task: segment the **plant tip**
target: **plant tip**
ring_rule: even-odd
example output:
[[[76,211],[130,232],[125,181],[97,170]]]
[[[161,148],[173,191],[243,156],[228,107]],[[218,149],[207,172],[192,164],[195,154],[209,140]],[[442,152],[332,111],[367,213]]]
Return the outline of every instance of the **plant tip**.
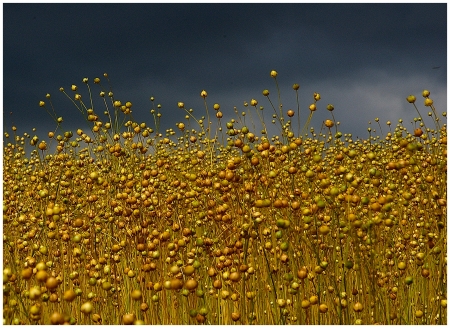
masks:
[[[327,119],[324,124],[325,124],[326,127],[330,128],[334,126],[334,122],[332,120],[328,119]]]
[[[409,95],[406,99],[409,103],[415,103],[416,99],[417,98],[413,95]]]

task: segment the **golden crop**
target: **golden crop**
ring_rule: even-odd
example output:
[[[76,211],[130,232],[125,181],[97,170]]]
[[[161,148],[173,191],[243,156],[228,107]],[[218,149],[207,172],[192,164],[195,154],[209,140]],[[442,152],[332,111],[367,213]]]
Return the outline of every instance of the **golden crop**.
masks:
[[[94,106],[88,78],[82,80],[87,92],[82,98],[82,87],[71,85],[72,96],[61,89],[87,121],[75,132],[63,130],[63,118],[57,116],[49,94],[37,104],[46,110],[57,126],[44,141],[35,136],[5,133],[3,164],[3,324],[315,324],[447,324],[447,219],[447,147],[446,124],[441,123],[428,90],[422,93],[435,126],[426,127],[412,95],[406,98],[419,113],[411,132],[400,121],[395,127],[388,122],[388,132],[383,138],[369,130],[369,139],[361,140],[340,132],[334,114],[340,111],[329,103],[326,107],[332,117],[324,121],[321,132],[306,134],[314,111],[321,110],[320,93],[314,93],[307,120],[300,133],[300,107],[286,110],[282,108],[276,70],[269,73],[276,83],[279,104],[274,106],[267,90],[262,93],[273,109],[272,120],[280,134],[269,138],[261,100],[252,99],[241,114],[234,108],[235,118],[222,122],[224,108],[214,103],[215,118],[213,123],[209,115],[206,90],[200,92],[205,105],[206,117],[199,117],[181,101],[173,105],[186,119],[176,124],[176,130],[160,131],[161,108],[151,96],[153,124],[134,122],[132,102],[119,100],[97,77],[94,82],[104,106]],[[299,84],[293,84],[298,104]],[[258,134],[255,123],[263,129]]]

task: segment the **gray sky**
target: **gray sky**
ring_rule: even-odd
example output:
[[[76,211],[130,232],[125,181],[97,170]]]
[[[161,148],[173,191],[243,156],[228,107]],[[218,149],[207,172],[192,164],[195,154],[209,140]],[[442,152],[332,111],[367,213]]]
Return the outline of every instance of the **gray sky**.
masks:
[[[295,94],[291,84],[300,83],[299,97],[302,123],[306,121],[315,91],[322,96],[311,123],[318,132],[324,119],[332,118],[326,108],[328,102],[335,106],[334,114],[342,132],[366,138],[368,122],[378,131],[373,118],[379,117],[385,135],[387,131],[386,121],[391,120],[394,126],[400,118],[409,123],[418,114],[405,99],[410,94],[416,95],[423,117],[428,110],[423,106],[422,89],[428,89],[439,113],[447,110],[447,4],[175,4],[3,4],[3,105],[4,131],[10,131],[13,122],[21,134],[36,126],[38,136],[43,137],[56,126],[38,103],[50,92],[57,114],[64,117],[63,131],[87,127],[79,112],[59,90],[61,86],[69,91],[71,84],[77,84],[84,100],[89,96],[81,78],[89,77],[95,97],[100,90],[92,81],[94,77],[102,78],[103,85],[107,86],[103,73],[108,72],[116,99],[133,102],[133,114],[136,120],[153,126],[150,95],[161,105],[163,128],[175,127],[175,122],[184,121],[184,113],[176,107],[181,100],[200,117],[204,112],[203,99],[199,96],[202,88],[208,92],[207,102],[211,110],[214,103],[219,103],[226,119],[232,116],[234,106],[243,111],[243,102],[255,98],[266,110],[266,122],[270,121],[273,111],[261,91],[269,88],[272,101],[277,104],[276,87],[269,71],[277,69],[283,108],[296,110]],[[102,117],[103,110],[97,109]]]

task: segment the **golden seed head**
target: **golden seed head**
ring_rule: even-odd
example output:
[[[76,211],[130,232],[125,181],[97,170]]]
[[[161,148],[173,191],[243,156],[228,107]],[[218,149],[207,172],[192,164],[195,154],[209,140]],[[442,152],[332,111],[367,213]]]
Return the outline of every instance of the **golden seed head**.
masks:
[[[220,105],[216,103],[215,105],[214,103],[214,107],[213,105],[214,110],[219,110],[220,109]]]
[[[62,87],[60,87],[59,90],[60,92],[64,92],[64,88]]]
[[[74,99],[77,100],[81,100],[81,95],[79,94],[75,94]]]
[[[433,104],[433,100],[429,98],[426,98],[424,102],[424,105],[427,107],[431,106]]]
[[[91,302],[86,302],[81,305],[81,312],[85,314],[90,314],[93,310],[93,306]]]
[[[294,90],[298,90],[300,88],[299,84],[293,84],[293,88]]]
[[[72,290],[68,290],[64,292],[63,298],[65,301],[72,302],[76,297],[76,295],[74,291]]]
[[[429,97],[430,93],[431,92],[427,90],[423,90],[422,95],[424,98]]]
[[[200,94],[201,97],[206,98],[207,96],[207,92],[204,90],[202,90]]]
[[[155,98],[153,96],[149,98],[151,99],[150,100],[153,102]]]
[[[97,323],[101,323],[102,320],[100,315],[96,313],[92,315],[92,320]]]
[[[413,95],[409,95],[406,99],[409,103],[415,103],[416,99],[417,98]]]
[[[72,85],[71,88],[72,91],[76,91],[77,90],[77,86],[76,85]]]
[[[46,96],[47,99],[51,99],[49,98],[51,97],[49,93],[47,93]]]
[[[88,77],[87,79],[86,77],[82,79],[83,84],[84,83],[88,83]]]
[[[105,73],[102,75],[107,78],[109,76],[107,75],[109,74]]]
[[[118,108],[122,106],[121,101],[117,100],[115,101],[114,102],[114,107],[117,107]]]
[[[94,77],[94,83],[98,84],[99,82],[100,84],[100,78],[96,77],[95,79]]]
[[[310,111],[313,111],[311,112],[316,111],[317,108],[315,104],[311,104],[309,107]]]
[[[113,95],[113,92],[109,91],[111,92],[108,92],[108,96],[111,97],[113,97],[114,93]]]
[[[315,101],[319,101],[321,98],[319,93],[314,93],[314,95],[313,96]]]
[[[29,312],[31,313],[29,314],[35,315],[40,314],[42,310],[40,304],[36,304],[32,306],[31,305]]]
[[[363,306],[360,302],[356,302],[353,306],[354,311],[356,312],[360,312],[362,311],[364,307]]]
[[[182,102],[178,102],[178,108],[183,109],[184,107],[184,103]]]
[[[326,313],[328,310],[328,306],[325,304],[323,303],[319,305],[319,311],[322,313]]]
[[[39,104],[40,107],[44,107],[45,106],[45,102],[44,101],[40,101]]]
[[[134,290],[131,292],[131,296],[134,300],[138,300],[142,298],[142,292],[139,290]]]
[[[251,99],[250,105],[252,106],[256,106],[258,103],[258,101],[254,99]]]
[[[334,126],[334,122],[331,120],[327,119],[325,122],[325,126],[329,128],[333,127]]]
[[[264,89],[262,93],[264,96],[268,96],[269,94],[269,90],[265,89],[265,91]]]
[[[276,78],[278,74],[277,71],[273,70],[270,72],[270,74],[272,78]]]
[[[327,110],[329,111],[333,111],[334,110],[334,106],[332,104],[328,104],[327,106]]]
[[[41,150],[45,150],[47,149],[47,145],[46,145],[45,141],[41,141],[38,146],[39,149]]]

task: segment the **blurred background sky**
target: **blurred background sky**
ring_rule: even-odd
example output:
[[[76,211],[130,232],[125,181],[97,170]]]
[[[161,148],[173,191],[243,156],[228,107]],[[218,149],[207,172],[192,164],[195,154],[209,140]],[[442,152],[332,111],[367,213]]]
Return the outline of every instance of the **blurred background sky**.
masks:
[[[176,105],[180,100],[198,116],[204,115],[204,105],[200,93],[204,88],[208,93],[207,101],[211,110],[214,103],[219,103],[226,119],[234,116],[233,107],[243,112],[243,103],[254,98],[265,108],[266,120],[270,122],[273,112],[268,101],[261,92],[269,88],[272,101],[278,105],[275,82],[270,76],[270,70],[277,70],[284,111],[297,108],[293,83],[300,84],[299,97],[302,123],[306,121],[315,91],[322,95],[311,123],[318,132],[324,119],[332,118],[326,107],[329,102],[335,106],[334,114],[343,133],[352,133],[354,137],[367,138],[368,121],[378,131],[374,118],[380,118],[384,136],[388,131],[386,121],[391,120],[394,126],[401,117],[408,129],[417,112],[405,99],[410,94],[416,95],[424,118],[428,109],[423,106],[422,89],[428,89],[439,113],[447,110],[447,3],[359,4],[313,4],[301,3],[279,4],[186,4],[174,3],[152,4],[61,4],[3,3],[3,130],[10,133],[13,123],[21,134],[25,132],[43,137],[56,126],[39,103],[50,92],[57,115],[64,118],[63,131],[89,127],[72,103],[58,89],[63,86],[71,96],[70,85],[77,84],[84,100],[88,101],[88,92],[81,79],[88,77],[96,99],[100,89],[91,82],[96,77],[101,77],[103,86],[108,87],[102,73],[108,72],[116,100],[133,102],[133,117],[154,127],[149,97],[155,96],[155,104],[162,104],[162,129],[175,128],[175,123],[183,121],[185,115]],[[102,117],[103,109],[95,110]]]

